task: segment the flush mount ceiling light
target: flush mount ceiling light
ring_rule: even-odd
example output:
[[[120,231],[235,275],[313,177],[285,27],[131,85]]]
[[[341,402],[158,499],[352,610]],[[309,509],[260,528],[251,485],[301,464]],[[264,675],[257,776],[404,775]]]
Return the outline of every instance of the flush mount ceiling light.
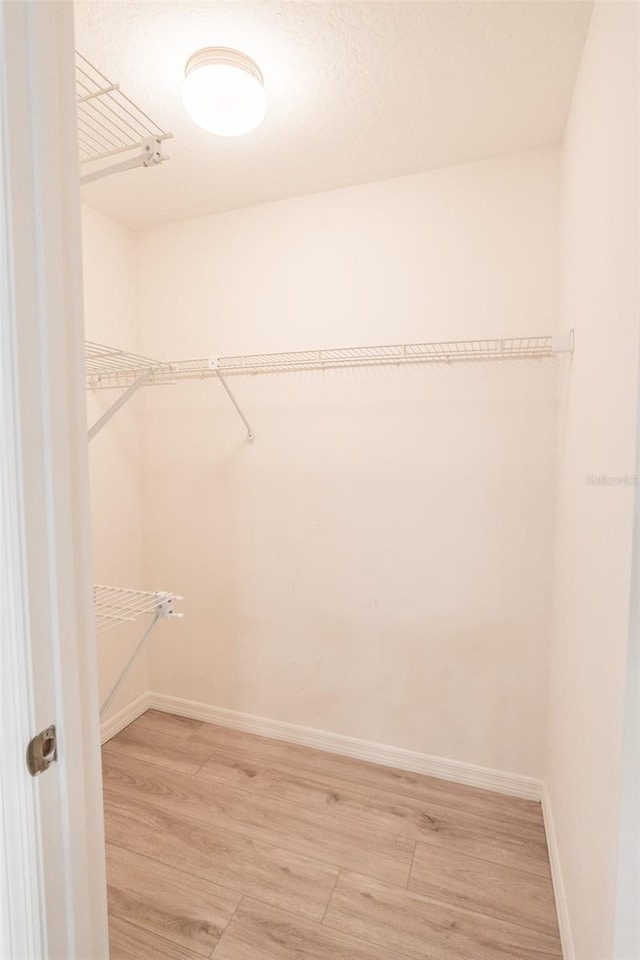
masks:
[[[199,126],[214,134],[229,137],[245,134],[259,125],[265,117],[267,102],[261,71],[252,59],[238,51],[222,47],[212,47],[200,50],[191,56],[186,65],[183,89],[183,103],[188,114]]]

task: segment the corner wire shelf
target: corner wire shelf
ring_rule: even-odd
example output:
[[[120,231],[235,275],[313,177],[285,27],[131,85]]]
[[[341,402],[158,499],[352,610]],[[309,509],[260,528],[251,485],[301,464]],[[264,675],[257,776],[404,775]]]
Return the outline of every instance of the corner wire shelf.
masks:
[[[162,152],[162,143],[173,135],[164,130],[121,91],[118,84],[114,84],[86,58],[76,50],[75,61],[79,156],[82,171],[81,185],[114,173],[140,166],[147,167],[157,165],[168,159]],[[122,155],[127,157],[123,161],[107,163]]]
[[[518,338],[502,338],[339,348],[235,356],[163,362],[90,342],[86,343],[86,362],[87,390],[120,389],[125,391],[90,429],[89,440],[102,428],[138,388],[144,384],[165,384],[216,377],[222,384],[247,429],[249,440],[255,435],[226,381],[227,376],[251,375],[353,367],[490,360],[539,359],[551,358],[558,354],[573,352],[573,331],[565,335]]]
[[[135,622],[139,617],[150,615],[151,619],[125,666],[100,707],[100,718],[107,711],[138,656],[158,623],[162,619],[182,618],[182,614],[175,611],[175,602],[183,598],[167,592],[152,592],[101,585],[94,585],[94,609],[97,634],[101,634],[123,623]]]

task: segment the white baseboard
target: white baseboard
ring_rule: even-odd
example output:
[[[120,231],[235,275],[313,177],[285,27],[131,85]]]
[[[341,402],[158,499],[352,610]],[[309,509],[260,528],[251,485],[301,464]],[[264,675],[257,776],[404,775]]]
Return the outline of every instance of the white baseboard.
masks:
[[[575,953],[560,858],[551,805],[550,797],[546,783],[542,784],[542,809],[547,841],[552,877],[563,955],[564,960],[575,960]]]
[[[148,707],[173,714],[302,745],[405,770],[523,798],[541,800],[542,783],[538,779],[451,760],[444,759],[413,751],[272,719],[265,718],[158,693],[150,693]]]
[[[102,722],[100,727],[101,743],[103,744],[114,736],[149,709],[152,695],[148,692],[146,692],[108,719]]]

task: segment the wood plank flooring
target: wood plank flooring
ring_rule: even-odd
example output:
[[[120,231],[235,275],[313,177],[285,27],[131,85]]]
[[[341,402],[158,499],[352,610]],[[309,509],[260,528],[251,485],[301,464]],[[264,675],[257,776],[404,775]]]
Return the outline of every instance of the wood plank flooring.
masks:
[[[537,804],[150,710],[104,746],[103,758],[111,950],[111,960],[483,960],[562,960],[543,824]]]

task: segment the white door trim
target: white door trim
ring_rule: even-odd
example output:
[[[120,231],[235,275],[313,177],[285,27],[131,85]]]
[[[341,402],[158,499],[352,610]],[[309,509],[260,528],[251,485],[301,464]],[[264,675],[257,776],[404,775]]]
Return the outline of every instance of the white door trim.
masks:
[[[0,458],[0,633],[2,639],[2,668],[0,672],[0,721],[2,732],[0,739],[0,862],[2,866],[1,957],[44,956],[44,904],[39,883],[33,881],[41,876],[38,797],[25,773],[24,745],[34,729],[31,696],[31,667],[28,640],[28,599],[26,593],[25,560],[26,545],[23,526],[22,481],[19,448],[19,423],[15,400],[17,393],[14,364],[16,353],[14,324],[7,322],[14,314],[7,272],[0,272]],[[9,262],[5,217],[0,232],[0,265]],[[0,180],[0,212],[7,209],[3,176]],[[0,132],[0,170],[5,170],[3,136]]]
[[[635,487],[629,625],[623,719],[623,744],[621,764],[620,813],[618,831],[618,859],[614,927],[614,958],[640,958],[640,813],[640,692],[640,486]],[[637,470],[640,475],[640,375],[639,378],[636,425],[637,441],[636,456]]]
[[[1,699],[0,878],[3,910],[2,945],[4,955],[29,960],[104,960],[108,955],[97,689],[92,601],[85,397],[83,383],[82,276],[74,69],[73,5],[65,2],[17,3],[0,1],[0,120],[2,199],[0,206],[0,377],[0,463],[0,573],[2,642]],[[52,722],[58,729],[59,759],[44,775],[32,780],[25,767],[27,740]]]

